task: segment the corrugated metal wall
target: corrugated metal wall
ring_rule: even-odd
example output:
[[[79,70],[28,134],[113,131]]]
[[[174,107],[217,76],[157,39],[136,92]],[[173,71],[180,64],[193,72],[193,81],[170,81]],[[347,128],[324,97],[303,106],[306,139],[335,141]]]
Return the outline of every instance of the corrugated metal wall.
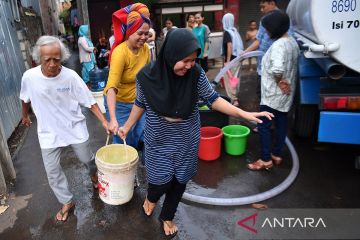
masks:
[[[21,107],[19,97],[22,73],[25,71],[25,67],[21,52],[11,9],[8,1],[4,0],[0,0],[0,121],[4,128],[6,138],[9,138],[11,134],[19,122],[21,117]]]

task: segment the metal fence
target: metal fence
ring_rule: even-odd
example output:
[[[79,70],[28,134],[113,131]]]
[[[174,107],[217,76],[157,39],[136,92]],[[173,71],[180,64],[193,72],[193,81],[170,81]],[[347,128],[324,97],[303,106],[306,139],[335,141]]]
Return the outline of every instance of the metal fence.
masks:
[[[25,67],[17,36],[15,24],[9,2],[5,0],[0,0],[0,123],[3,127],[6,139],[8,139],[19,122],[21,117],[21,106],[19,96],[22,75],[25,70]]]

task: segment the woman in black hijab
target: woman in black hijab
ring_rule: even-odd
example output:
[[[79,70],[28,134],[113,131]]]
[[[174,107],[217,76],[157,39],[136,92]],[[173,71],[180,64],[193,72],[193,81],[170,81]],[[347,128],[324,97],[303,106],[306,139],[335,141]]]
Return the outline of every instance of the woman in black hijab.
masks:
[[[145,134],[144,138],[145,146],[145,164],[149,183],[147,197],[143,205],[144,212],[147,216],[151,215],[160,197],[165,194],[165,198],[159,218],[162,222],[165,235],[171,237],[175,236],[178,230],[173,220],[177,207],[185,190],[187,182],[196,174],[198,157],[198,148],[200,137],[200,119],[197,104],[198,100],[202,99],[213,109],[235,117],[240,117],[251,121],[262,122],[257,118],[263,116],[271,119],[272,115],[266,112],[256,113],[247,112],[233,106],[221,97],[214,91],[200,66],[194,63],[201,50],[193,33],[185,29],[174,29],[168,33],[158,57],[156,61],[144,67],[137,75],[137,94],[136,101],[128,120],[119,131],[120,137],[125,138],[130,129],[146,110]]]

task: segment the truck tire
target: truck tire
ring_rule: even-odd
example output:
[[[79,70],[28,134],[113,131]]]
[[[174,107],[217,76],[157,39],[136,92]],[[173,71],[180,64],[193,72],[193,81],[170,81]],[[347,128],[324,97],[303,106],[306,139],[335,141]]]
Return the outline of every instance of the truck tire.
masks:
[[[315,125],[317,121],[318,110],[317,105],[298,105],[296,109],[295,116],[295,132],[297,136],[302,137],[309,137],[314,133]]]

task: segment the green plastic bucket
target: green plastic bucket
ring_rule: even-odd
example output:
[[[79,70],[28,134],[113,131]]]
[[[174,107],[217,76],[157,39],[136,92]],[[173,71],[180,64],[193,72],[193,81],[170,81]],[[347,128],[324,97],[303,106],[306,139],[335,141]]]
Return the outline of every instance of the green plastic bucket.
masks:
[[[222,128],[222,130],[224,135],[224,139],[225,151],[227,154],[234,155],[242,155],[246,150],[247,142],[247,138],[250,133],[250,129],[248,127],[240,125],[229,125]]]

